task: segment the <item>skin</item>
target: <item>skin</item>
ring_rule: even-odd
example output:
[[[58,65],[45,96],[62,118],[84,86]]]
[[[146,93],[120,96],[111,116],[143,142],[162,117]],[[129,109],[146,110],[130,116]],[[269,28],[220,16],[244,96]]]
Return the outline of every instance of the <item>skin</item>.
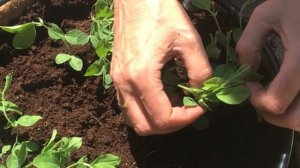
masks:
[[[285,49],[284,60],[279,72],[266,89],[258,83],[250,83],[247,85],[251,93],[251,102],[263,116],[265,120],[276,125],[300,131],[300,96],[299,98],[300,80],[299,76],[300,68],[300,58],[299,54],[300,46],[300,39],[298,35],[300,34],[300,18],[298,17],[300,4],[300,0],[268,0],[256,8],[250,19],[250,20],[237,45],[237,50],[239,54],[241,63],[251,64],[254,67],[258,67],[261,59],[261,51],[265,41],[269,33],[274,32],[278,34],[281,38]]]
[[[196,86],[201,85],[202,82],[211,75],[212,71],[210,66],[200,37],[196,31],[184,10],[177,0],[128,0],[124,1],[118,0],[114,0],[115,14],[115,31],[114,51],[111,68],[111,73],[117,92],[118,100],[121,105],[126,117],[136,132],[140,135],[163,134],[175,131],[180,129],[191,123],[204,113],[204,109],[200,107],[191,108],[183,107],[172,107],[171,103],[163,89],[161,78],[161,70],[166,62],[177,56],[183,60],[187,68],[188,76],[192,85]]]
[[[114,0],[115,14],[115,31],[114,52],[110,71],[116,88],[118,101],[125,117],[136,132],[142,136],[156,134],[163,134],[176,131],[191,123],[206,111],[200,107],[189,108],[185,107],[173,107],[163,89],[161,78],[161,70],[165,63],[176,56],[181,58],[185,64],[191,85],[198,86],[211,75],[212,71],[200,37],[194,28],[189,18],[177,0]],[[275,32],[281,36],[285,49],[285,59],[280,71],[268,88],[264,88],[258,83],[251,83],[247,85],[251,93],[251,102],[268,122],[284,127],[300,130],[300,100],[297,96],[300,87],[299,66],[300,58],[297,54],[300,47],[300,38],[295,35],[300,34],[300,20],[298,16],[298,11],[300,4],[300,0],[268,0],[256,9],[237,46],[242,64],[251,64],[254,68],[259,66],[262,47],[267,36],[271,32]]]

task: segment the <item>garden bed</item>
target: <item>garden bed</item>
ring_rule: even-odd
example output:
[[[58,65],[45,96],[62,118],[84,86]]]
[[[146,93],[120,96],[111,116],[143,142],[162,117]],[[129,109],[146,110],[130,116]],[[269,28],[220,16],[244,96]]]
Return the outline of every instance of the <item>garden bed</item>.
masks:
[[[286,133],[284,129],[277,128],[258,121],[256,111],[248,105],[241,107],[219,107],[216,111],[212,112],[213,118],[208,129],[200,131],[191,126],[173,134],[144,137],[139,137],[129,128],[125,124],[121,113],[117,105],[114,87],[104,90],[101,77],[84,77],[84,73],[87,68],[85,64],[82,72],[76,72],[66,65],[56,65],[54,61],[56,55],[65,49],[62,43],[51,40],[44,29],[38,29],[36,41],[32,47],[27,50],[15,50],[11,45],[13,35],[2,32],[0,34],[0,77],[4,78],[9,72],[13,74],[12,86],[8,98],[19,105],[24,114],[33,114],[42,116],[43,120],[39,121],[35,126],[21,130],[21,138],[31,140],[43,144],[50,138],[53,129],[57,129],[59,137],[65,136],[69,137],[76,136],[83,138],[83,146],[73,156],[74,161],[86,154],[91,160],[101,154],[111,153],[121,158],[121,168],[133,168],[137,167],[146,168],[174,168],[178,167],[189,168],[203,167],[207,168],[222,167],[251,167],[259,165],[265,168],[272,167],[272,160],[278,160],[277,155],[270,155],[281,151],[274,151],[276,147],[280,149]],[[35,21],[40,17],[49,22],[57,23],[65,31],[75,28],[87,33],[91,21],[90,12],[95,1],[77,0],[72,1],[62,0],[45,0],[36,1],[26,9],[26,13],[12,23],[21,23]],[[204,40],[209,40],[208,33],[215,31],[214,23],[201,14],[194,17],[195,23]],[[92,46],[71,47],[71,52],[82,58],[85,63],[91,63],[96,58]],[[0,147],[11,142],[14,136],[10,135],[10,131],[0,129]],[[233,18],[221,16],[222,24],[231,27]],[[269,138],[277,136],[276,141]],[[0,126],[5,125],[1,122]],[[3,82],[0,83],[3,87]]]

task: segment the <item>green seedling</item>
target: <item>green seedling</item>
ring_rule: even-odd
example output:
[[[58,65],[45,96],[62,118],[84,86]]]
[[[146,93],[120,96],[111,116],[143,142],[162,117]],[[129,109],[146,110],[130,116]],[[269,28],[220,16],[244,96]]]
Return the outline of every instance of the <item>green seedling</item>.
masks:
[[[191,0],[192,3],[199,8],[208,12],[213,18],[217,26],[217,30],[214,35],[210,33],[211,42],[205,47],[208,57],[212,60],[219,60],[221,55],[225,55],[225,64],[218,65],[214,69],[213,77],[205,81],[201,87],[191,87],[184,85],[177,85],[189,95],[183,98],[183,104],[186,106],[197,106],[199,105],[210,110],[215,106],[219,104],[238,105],[246,101],[250,95],[245,86],[246,80],[260,80],[261,76],[255,73],[251,72],[251,67],[248,65],[244,65],[240,66],[238,62],[238,57],[235,49],[235,45],[241,36],[242,30],[242,18],[245,10],[254,0],[249,0],[243,4],[242,8],[239,14],[240,19],[239,28],[234,28],[226,32],[223,32],[217,18],[218,12],[211,6],[211,0]],[[209,121],[208,116],[204,115],[197,120],[193,125],[199,129],[204,129],[208,127]]]
[[[215,104],[224,103],[231,105],[237,105],[242,103],[249,97],[249,93],[245,86],[244,86],[246,78],[251,74],[251,69],[249,65],[242,65],[239,69],[235,70],[230,66],[224,64],[218,66],[214,71],[213,77],[209,79],[204,82],[202,87],[196,88],[192,87],[188,87],[181,85],[178,86],[189,92],[193,97],[184,97],[184,106],[195,106],[200,105],[209,109],[211,104]]]
[[[57,131],[54,130],[50,139],[43,149],[39,150],[39,146],[35,142],[27,141],[19,142],[19,133],[18,128],[21,126],[26,127],[30,127],[37,123],[43,117],[37,116],[22,115],[21,111],[17,105],[7,100],[6,96],[11,86],[12,79],[12,75],[10,74],[5,77],[5,84],[1,92],[1,104],[0,112],[3,114],[7,121],[5,128],[14,128],[16,131],[16,137],[15,142],[11,145],[4,145],[1,150],[0,157],[0,168],[29,168],[33,167],[40,168],[58,168],[63,167],[70,168],[74,167],[79,168],[111,168],[118,167],[120,163],[120,158],[111,154],[102,155],[93,160],[94,161],[89,162],[86,156],[81,157],[78,161],[70,164],[71,155],[74,151],[80,148],[82,144],[82,138],[78,137],[72,137],[70,138],[64,137],[57,141],[56,140]],[[33,152],[38,153],[31,162],[28,158],[29,154],[33,155]],[[17,120],[14,114],[21,116]],[[69,166],[66,165],[71,164]]]
[[[35,24],[33,23],[25,23],[25,24],[14,26],[0,26],[0,30],[2,30],[9,33],[15,34],[14,38],[13,39],[13,47],[17,49],[25,49],[31,46],[34,42],[36,38],[36,31]]]
[[[11,86],[12,78],[12,74],[10,74],[5,77],[5,84],[3,89],[1,92],[0,111],[3,115],[7,121],[7,123],[5,127],[3,128],[7,129],[12,127],[15,128],[19,126],[29,127],[33,125],[41,119],[43,118],[39,116],[32,116],[26,115],[22,116],[22,112],[21,112],[19,107],[14,103],[10,101],[7,100],[7,96],[6,96]],[[19,115],[20,116],[17,120],[15,116],[15,115]]]
[[[5,84],[1,92],[1,98],[0,107],[1,105],[0,111],[3,115],[7,121],[7,123],[4,128],[6,129],[10,128],[14,128],[16,131],[16,139],[13,145],[4,145],[1,150],[0,159],[1,159],[0,168],[19,168],[25,163],[28,153],[36,151],[38,149],[37,145],[33,142],[29,141],[19,142],[18,137],[19,137],[19,133],[18,129],[20,126],[25,127],[30,127],[37,123],[38,121],[42,119],[42,117],[41,116],[33,115],[32,116],[28,115],[22,115],[20,109],[16,104],[12,102],[7,100],[7,96],[6,96],[11,86],[12,79],[12,75],[10,74],[6,76],[5,80]],[[1,163],[5,162],[3,161],[3,156],[8,154],[9,153],[6,160],[6,167]],[[16,115],[20,116],[17,120],[15,115]]]
[[[80,148],[82,144],[82,138],[76,137],[69,138],[63,137],[59,141],[55,141],[57,133],[57,132],[55,129],[52,134],[52,136],[49,141],[44,147],[41,151],[41,153],[34,158],[32,163],[25,167],[28,167],[32,165],[38,168],[59,168],[63,166],[67,168],[73,168],[71,167],[82,168],[101,168],[108,167],[113,168],[119,166],[120,162],[120,161],[119,157],[109,154],[100,156],[96,158],[96,159],[89,163],[86,156],[81,157],[77,162],[72,164],[68,166],[65,165],[70,162],[71,153]]]
[[[62,63],[68,62],[71,67],[75,70],[77,71],[81,71],[83,66],[83,63],[81,59],[75,56],[67,54],[61,53],[57,55],[55,59],[55,63],[59,65],[60,64],[64,64]]]
[[[113,41],[114,34],[113,33],[113,11],[112,0],[97,0],[93,7],[92,14],[92,21],[90,33],[90,41],[92,45],[95,50],[98,57],[96,61],[91,64],[86,71],[85,76],[96,76],[103,75],[103,85],[106,89],[109,88],[112,83],[112,80],[109,74],[109,69],[110,61],[108,57],[112,55]]]
[[[70,45],[79,45],[81,46],[89,44],[93,47],[97,56],[96,60],[88,67],[84,75],[88,77],[93,76],[103,76],[103,85],[106,90],[111,86],[112,82],[111,76],[109,74],[110,56],[112,55],[113,37],[114,37],[113,30],[113,5],[112,0],[97,0],[95,4],[93,5],[91,18],[92,20],[91,27],[89,35],[77,29],[73,29],[65,33],[57,24],[53,23],[46,22],[39,17],[38,22],[32,22],[14,26],[0,26],[0,30],[15,34],[13,41],[13,47],[17,49],[25,49],[30,47],[34,43],[36,36],[36,27],[43,27],[47,29],[48,34],[50,38],[56,41],[60,40],[63,41],[68,51],[68,53],[60,53],[56,56],[55,61],[57,64],[68,63],[73,69],[77,71],[81,71],[83,67],[82,59],[79,57],[69,53],[71,53],[70,49]]]

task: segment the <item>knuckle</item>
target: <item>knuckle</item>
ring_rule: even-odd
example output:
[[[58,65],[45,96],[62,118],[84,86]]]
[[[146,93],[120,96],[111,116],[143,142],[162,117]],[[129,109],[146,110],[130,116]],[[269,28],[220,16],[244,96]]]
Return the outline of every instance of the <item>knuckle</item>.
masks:
[[[156,119],[152,121],[154,122],[152,123],[154,128],[155,128],[159,130],[165,130],[169,128],[169,125],[167,121],[160,119]]]
[[[124,82],[131,82],[136,83],[140,81],[141,78],[142,80],[143,75],[142,70],[140,70],[135,66],[129,66],[124,69],[116,71],[117,70],[111,71],[111,73],[110,74],[115,84],[120,84]]]
[[[286,108],[285,108],[283,104],[275,99],[271,100],[267,105],[266,103],[264,107],[263,107],[265,111],[266,111],[273,114],[278,114],[276,115],[282,114],[284,113]]]
[[[198,81],[202,82],[210,77],[213,73],[213,71],[211,67],[209,66],[207,66],[203,68],[202,67],[201,71],[193,72],[195,71],[189,71],[189,74],[188,75],[190,80],[193,81]]]
[[[142,136],[148,136],[153,134],[153,131],[151,129],[141,125],[137,125],[133,126],[133,128],[137,135]]]

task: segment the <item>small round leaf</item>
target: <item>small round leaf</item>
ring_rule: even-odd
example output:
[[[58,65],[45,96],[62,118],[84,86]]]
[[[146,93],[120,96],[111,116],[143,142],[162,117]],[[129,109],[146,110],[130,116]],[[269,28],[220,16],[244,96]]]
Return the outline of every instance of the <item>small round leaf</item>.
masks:
[[[70,60],[71,59],[71,55],[61,53],[57,55],[55,59],[55,63],[58,64],[62,64]]]
[[[81,71],[83,66],[83,63],[81,59],[75,56],[71,56],[71,59],[69,63],[72,68],[77,71]]]
[[[17,120],[17,122],[18,124],[25,127],[29,127],[33,125],[37,122],[43,118],[40,116],[33,116],[25,115],[21,117]]]

